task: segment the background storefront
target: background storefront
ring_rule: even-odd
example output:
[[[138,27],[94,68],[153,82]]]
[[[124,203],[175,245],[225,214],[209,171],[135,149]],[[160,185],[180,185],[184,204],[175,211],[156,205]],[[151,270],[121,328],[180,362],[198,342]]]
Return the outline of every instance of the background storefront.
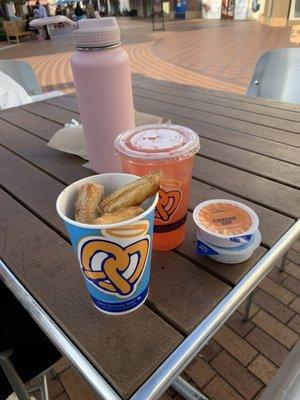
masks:
[[[284,26],[296,24],[300,24],[300,0],[265,0],[265,11],[264,15],[263,22],[264,23],[271,26]]]

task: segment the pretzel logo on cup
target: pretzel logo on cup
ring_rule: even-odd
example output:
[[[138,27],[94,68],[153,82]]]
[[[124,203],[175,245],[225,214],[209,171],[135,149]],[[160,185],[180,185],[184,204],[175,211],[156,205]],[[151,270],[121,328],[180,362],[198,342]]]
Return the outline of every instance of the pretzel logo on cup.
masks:
[[[181,181],[174,179],[163,179],[161,187],[159,191],[159,200],[155,212],[155,218],[164,222],[166,222],[170,220],[177,209],[180,203],[181,197],[181,190],[177,190],[181,187]],[[164,190],[162,187],[168,188]],[[172,190],[166,190],[170,188]]]
[[[87,237],[81,240],[78,247],[78,255],[84,276],[98,288],[103,292],[123,298],[130,296],[136,289],[137,285],[143,274],[148,259],[150,244],[150,236],[144,234],[148,231],[149,221],[138,221],[138,223],[121,227],[106,229],[101,232],[108,237],[96,236]]]

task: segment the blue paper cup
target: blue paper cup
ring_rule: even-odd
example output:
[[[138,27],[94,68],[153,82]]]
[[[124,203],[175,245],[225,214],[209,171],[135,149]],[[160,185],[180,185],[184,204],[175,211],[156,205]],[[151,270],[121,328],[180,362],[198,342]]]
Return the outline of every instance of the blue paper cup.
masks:
[[[102,312],[113,315],[132,312],[143,304],[147,298],[150,276],[154,212],[158,199],[158,195],[148,199],[141,205],[145,211],[138,216],[127,221],[108,225],[91,225],[74,221],[75,206],[75,200],[81,185],[90,182],[97,183],[103,185],[106,196],[128,183],[140,178],[136,176],[122,173],[107,173],[93,176],[77,181],[66,188],[59,196],[56,204],[57,212],[63,220],[72,243],[88,291],[94,305]]]

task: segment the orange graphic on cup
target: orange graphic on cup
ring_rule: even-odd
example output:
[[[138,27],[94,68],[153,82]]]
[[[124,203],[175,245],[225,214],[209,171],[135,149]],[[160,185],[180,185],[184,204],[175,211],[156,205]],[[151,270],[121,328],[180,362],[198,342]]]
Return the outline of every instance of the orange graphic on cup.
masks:
[[[105,237],[112,238],[119,238],[124,239],[139,238],[143,236],[148,232],[149,226],[149,221],[147,220],[142,220],[136,222],[132,224],[112,228],[102,229],[102,233]]]
[[[175,190],[181,188],[181,181],[174,179],[164,179],[162,183],[162,187],[165,187],[171,190],[161,188],[159,192],[159,200],[155,212],[155,218],[165,222],[169,221],[177,209],[180,203],[181,197],[181,190]]]
[[[83,240],[79,247],[79,257],[85,277],[92,282],[99,288],[107,293],[117,295],[121,297],[125,297],[132,294],[135,290],[138,283],[143,273],[148,257],[150,241],[148,237],[139,240],[124,247],[117,243],[110,241],[104,237],[88,237]]]

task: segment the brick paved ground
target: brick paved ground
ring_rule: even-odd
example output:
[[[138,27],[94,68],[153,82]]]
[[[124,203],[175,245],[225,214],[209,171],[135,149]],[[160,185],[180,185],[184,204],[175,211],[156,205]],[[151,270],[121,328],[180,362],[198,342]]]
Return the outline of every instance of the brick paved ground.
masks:
[[[251,319],[247,322],[242,322],[243,306],[240,307],[203,350],[201,356],[197,357],[188,367],[185,372],[189,380],[200,389],[212,400],[256,400],[293,347],[300,335],[300,240],[289,253],[289,260],[283,273],[276,268],[264,279],[255,293],[251,311]],[[205,22],[197,20],[188,22],[168,22],[166,32],[151,32],[150,21],[121,19],[123,41],[131,59],[132,70],[150,77],[234,92],[244,93],[252,74],[257,59],[261,53],[270,49],[291,46],[289,42],[289,28],[270,28],[254,22],[241,22],[221,21]],[[60,89],[73,92],[72,78],[69,62],[73,45],[70,32],[60,31],[59,36],[50,42],[30,42],[0,50],[0,57],[24,59],[32,65],[44,90]],[[50,394],[51,400],[87,400],[96,398],[85,383],[64,359],[54,366],[58,376],[55,380],[49,378]],[[181,400],[181,397],[171,390],[161,398]]]
[[[239,93],[244,93],[251,77],[258,57],[265,51],[276,48],[294,46],[289,43],[290,28],[270,28],[254,21],[203,21],[199,20],[167,22],[165,32],[152,32],[151,22],[147,20],[140,20],[120,18],[120,24],[122,32],[122,41],[130,56],[132,71],[154,78]],[[9,48],[0,49],[0,58],[22,59],[30,63],[35,71],[44,90],[60,89],[68,92],[73,90],[72,74],[69,63],[73,47],[72,35],[70,29],[56,31],[56,37],[51,41],[37,41],[29,42]]]
[[[242,322],[243,304],[237,310],[227,322],[214,336],[201,352],[185,370],[184,375],[192,384],[206,394],[210,400],[255,400],[259,398],[264,389],[299,339],[300,333],[300,240],[290,250],[284,272],[280,272],[277,266],[272,270],[255,291],[250,313],[250,321]],[[58,375],[54,380],[49,377],[50,400],[95,400],[95,396],[84,381],[74,370],[66,359],[62,359],[53,367]],[[162,396],[161,400],[182,400],[181,396],[171,389]]]

